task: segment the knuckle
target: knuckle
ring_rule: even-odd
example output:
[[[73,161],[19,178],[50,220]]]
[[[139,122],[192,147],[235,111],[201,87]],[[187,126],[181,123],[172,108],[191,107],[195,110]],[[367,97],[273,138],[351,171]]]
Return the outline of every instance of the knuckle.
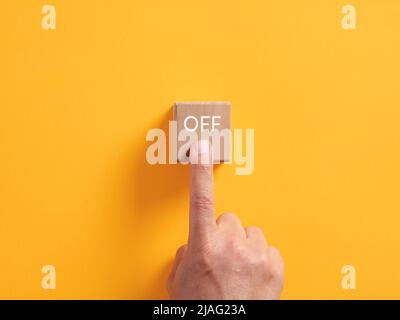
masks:
[[[276,248],[271,246],[269,247],[270,253],[273,259],[279,262],[282,262],[282,257],[279,250]]]
[[[212,196],[205,192],[203,193],[204,192],[200,193],[197,193],[193,195],[192,196],[192,204],[198,209],[206,208],[207,209],[212,206],[214,202]]]
[[[263,234],[263,233],[262,229],[256,226],[250,226],[246,228],[247,232],[250,233],[259,234]]]
[[[248,251],[242,242],[235,239],[234,239],[230,241],[230,249],[232,250],[233,256],[237,259],[241,261],[247,261],[248,257]]]
[[[284,267],[283,260],[279,251],[279,250],[274,247],[269,247],[270,253],[270,258],[269,269],[272,277],[273,277],[277,279],[283,279],[284,275]]]
[[[256,262],[257,264],[262,266],[266,268],[267,268],[269,264],[269,260],[267,255],[264,251],[264,253],[259,254],[256,256],[257,258]]]
[[[284,276],[284,270],[282,266],[278,265],[273,265],[271,268],[270,273],[272,278],[280,281],[283,280]]]
[[[240,223],[240,221],[238,217],[233,213],[229,212],[224,212],[226,213],[222,213],[217,220],[217,223],[232,222],[236,222]]]
[[[256,226],[252,226],[252,229],[254,232],[263,233],[262,229],[261,228]]]
[[[252,249],[254,250],[250,250],[250,252],[248,256],[248,261],[251,266],[261,270],[268,270],[269,262],[268,256],[265,250],[264,250]]]

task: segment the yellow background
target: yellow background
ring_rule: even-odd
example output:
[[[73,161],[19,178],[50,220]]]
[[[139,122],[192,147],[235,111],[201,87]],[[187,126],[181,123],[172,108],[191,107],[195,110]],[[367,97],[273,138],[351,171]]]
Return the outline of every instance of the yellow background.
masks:
[[[357,10],[357,31],[346,31],[341,28],[342,8],[348,1],[331,0],[277,1],[261,0],[231,1],[201,0],[123,0],[105,1],[51,0],[57,10],[57,30],[46,31],[41,28],[41,9],[46,1],[2,0],[0,8],[0,298],[166,298],[165,282],[176,248],[187,240],[188,168],[181,166],[150,166],[145,163],[146,131],[157,126],[166,129],[173,101],[228,100],[233,104],[233,128],[255,128],[255,172],[250,176],[234,176],[234,165],[224,165],[216,170],[216,195],[218,212],[231,211],[239,214],[244,224],[262,226],[270,243],[280,248],[286,264],[286,282],[283,298],[400,298],[400,199],[400,94],[399,85],[400,63],[400,2],[396,0],[352,0]],[[341,288],[341,266],[353,264],[357,270],[357,290],[347,292]],[[58,289],[45,291],[41,287],[41,267],[47,264],[56,265]]]

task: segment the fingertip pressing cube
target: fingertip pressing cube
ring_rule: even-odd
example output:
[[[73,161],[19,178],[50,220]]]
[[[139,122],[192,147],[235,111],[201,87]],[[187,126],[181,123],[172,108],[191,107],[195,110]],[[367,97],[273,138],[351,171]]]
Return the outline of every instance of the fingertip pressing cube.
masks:
[[[190,144],[187,140],[189,135],[196,134],[198,139],[208,139],[213,147],[213,157],[214,163],[231,162],[231,102],[175,102],[173,113],[177,128],[177,161],[184,162],[188,160]]]

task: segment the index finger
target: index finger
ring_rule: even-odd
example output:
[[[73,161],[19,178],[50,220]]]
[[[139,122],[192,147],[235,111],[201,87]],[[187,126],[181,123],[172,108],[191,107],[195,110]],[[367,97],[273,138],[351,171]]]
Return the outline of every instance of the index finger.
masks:
[[[208,236],[216,226],[214,214],[214,188],[213,173],[212,150],[211,146],[207,140],[200,140],[194,144],[190,150],[191,175],[190,184],[190,202],[189,225],[189,242],[200,241]]]

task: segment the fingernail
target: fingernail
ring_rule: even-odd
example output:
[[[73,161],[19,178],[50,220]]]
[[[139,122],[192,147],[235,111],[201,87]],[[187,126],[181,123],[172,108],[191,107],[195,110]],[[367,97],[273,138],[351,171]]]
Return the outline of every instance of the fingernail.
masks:
[[[210,145],[208,140],[200,140],[194,144],[190,150],[190,163],[195,164],[211,164]]]
[[[198,149],[197,142],[196,142],[190,147],[189,160],[191,164],[197,164],[198,160]]]
[[[200,163],[203,164],[209,164],[211,163],[210,158],[210,148],[209,141],[207,140],[200,140],[198,146],[198,152],[200,156]]]
[[[201,154],[207,154],[208,156],[209,152],[209,144],[208,140],[200,140],[198,144],[198,153]]]

